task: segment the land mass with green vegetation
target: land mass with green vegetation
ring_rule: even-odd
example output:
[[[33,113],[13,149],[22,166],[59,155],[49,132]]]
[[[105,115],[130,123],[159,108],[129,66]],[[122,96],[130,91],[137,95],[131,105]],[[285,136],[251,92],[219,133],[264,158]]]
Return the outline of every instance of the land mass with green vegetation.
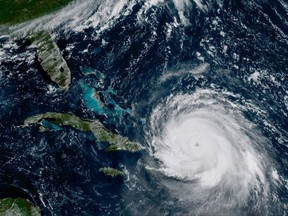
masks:
[[[2,24],[6,24],[11,25],[19,23],[33,19],[54,11],[60,9],[73,0],[0,0],[0,25]]]
[[[55,125],[56,131],[60,128],[56,126],[69,126],[81,131],[88,132],[92,132],[95,138],[100,142],[106,142],[110,144],[110,146],[104,150],[108,152],[115,151],[121,151],[119,150],[133,152],[139,151],[142,149],[139,143],[131,141],[128,138],[112,132],[104,127],[100,122],[96,121],[90,121],[84,120],[72,114],[64,113],[47,112],[47,113],[35,115],[28,118],[24,122],[24,126],[28,126],[31,124],[40,123],[43,127],[41,130],[45,129],[45,123],[49,122]],[[45,121],[43,125],[43,120],[47,121]]]
[[[37,48],[37,61],[42,68],[45,73],[50,77],[51,81],[55,83],[63,90],[68,90],[69,86],[71,82],[71,72],[59,49],[57,45],[52,38],[49,32],[43,30],[36,33],[31,34],[28,38]]]
[[[107,176],[114,177],[120,176],[124,176],[125,174],[124,172],[114,168],[108,167],[103,167],[105,168],[101,168],[98,170]]]
[[[33,205],[33,204],[26,200],[21,198],[6,198],[4,199],[0,199],[0,215],[3,216],[41,216],[41,209],[38,207]]]

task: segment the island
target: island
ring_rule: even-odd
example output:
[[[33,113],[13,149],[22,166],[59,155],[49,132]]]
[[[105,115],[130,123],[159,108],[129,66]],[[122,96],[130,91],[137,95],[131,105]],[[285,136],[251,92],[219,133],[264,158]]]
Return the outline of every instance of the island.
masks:
[[[142,148],[140,144],[132,141],[125,137],[115,133],[105,128],[100,122],[96,120],[92,121],[84,120],[72,114],[66,113],[46,112],[48,113],[39,114],[29,117],[24,121],[24,127],[34,124],[38,123],[42,126],[41,131],[49,126],[48,128],[53,130],[55,127],[55,130],[59,130],[61,126],[68,126],[72,127],[77,130],[85,132],[92,132],[95,138],[99,142],[106,142],[110,144],[110,146],[104,150],[108,152],[117,151],[123,151],[136,152],[141,150]]]
[[[120,177],[125,175],[125,173],[124,172],[114,168],[108,167],[103,167],[105,168],[101,168],[100,167],[99,172],[101,172],[107,176],[112,177],[116,177],[120,176]]]
[[[26,199],[18,198],[3,198],[5,199],[0,199],[0,215],[11,216],[17,216],[15,215],[24,216],[41,216],[41,209],[37,206],[34,205],[27,200]]]
[[[3,24],[7,25],[12,25],[33,19],[62,8],[72,1],[73,0],[1,0],[0,3],[0,25]]]

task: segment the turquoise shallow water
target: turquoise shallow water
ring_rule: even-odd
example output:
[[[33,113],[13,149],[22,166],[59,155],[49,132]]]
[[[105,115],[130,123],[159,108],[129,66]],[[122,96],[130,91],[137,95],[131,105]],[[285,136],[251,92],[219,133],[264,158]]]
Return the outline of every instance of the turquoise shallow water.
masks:
[[[45,128],[50,129],[54,131],[57,131],[62,130],[64,129],[59,126],[48,121],[43,119],[41,122],[41,123]]]
[[[103,108],[103,104],[102,107],[101,107],[99,98],[98,100],[97,100],[94,95],[96,93],[94,88],[86,85],[83,83],[79,84],[81,85],[83,94],[83,100],[88,109],[92,109],[96,114],[101,115],[104,113]]]
[[[74,13],[73,19],[66,14],[44,22],[53,29],[52,33],[72,73],[72,84],[67,92],[51,91],[53,84],[47,82],[34,60],[37,55],[37,49],[3,34],[0,38],[0,140],[1,144],[0,161],[0,197],[17,196],[27,198],[41,207],[44,215],[229,215],[284,215],[287,210],[288,151],[287,58],[288,54],[287,3],[280,1],[164,1],[120,1],[116,4],[109,0],[88,2],[69,6]],[[91,133],[78,131],[68,126],[60,127],[45,120],[26,128],[20,127],[28,116],[47,112],[57,112],[74,114],[86,120],[98,120],[109,129],[140,143],[145,148],[137,154],[123,151],[110,153],[103,151],[108,144],[95,142]],[[112,167],[125,171],[126,177],[111,178],[98,171],[102,167]],[[218,138],[225,142],[224,147],[215,142]],[[38,132],[41,125],[49,130]],[[241,175],[234,173],[236,169]]]

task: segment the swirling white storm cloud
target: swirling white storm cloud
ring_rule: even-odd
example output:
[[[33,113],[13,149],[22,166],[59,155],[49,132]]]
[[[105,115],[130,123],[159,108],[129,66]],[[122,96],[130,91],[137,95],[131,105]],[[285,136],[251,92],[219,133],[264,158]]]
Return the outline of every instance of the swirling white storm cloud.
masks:
[[[147,139],[150,146],[150,153],[159,165],[158,170],[169,178],[174,179],[182,184],[181,188],[170,186],[173,191],[181,198],[198,204],[198,213],[220,212],[225,213],[246,205],[250,197],[255,197],[259,205],[263,204],[269,192],[269,186],[265,175],[267,164],[265,153],[261,151],[262,146],[267,143],[255,126],[244,117],[239,106],[228,100],[229,93],[218,93],[215,91],[205,89],[196,91],[192,94],[184,94],[172,95],[154,109],[151,115],[150,122],[151,127],[147,135]]]

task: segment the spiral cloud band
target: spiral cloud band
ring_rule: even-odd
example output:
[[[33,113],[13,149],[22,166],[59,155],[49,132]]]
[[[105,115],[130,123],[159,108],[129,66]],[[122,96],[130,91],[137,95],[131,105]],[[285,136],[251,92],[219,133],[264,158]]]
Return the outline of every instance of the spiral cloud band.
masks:
[[[155,108],[151,116],[151,129],[148,138],[152,156],[160,163],[160,171],[167,176],[183,182],[187,185],[191,193],[192,199],[198,199],[204,203],[212,193],[216,198],[207,205],[219,205],[225,201],[225,206],[233,208],[237,205],[245,203],[250,195],[265,197],[268,189],[265,174],[265,162],[260,158],[264,156],[259,152],[264,141],[259,133],[249,121],[244,118],[239,107],[235,104],[227,99],[229,94],[218,93],[210,90],[200,90],[191,95],[186,94],[170,96],[164,103]]]

